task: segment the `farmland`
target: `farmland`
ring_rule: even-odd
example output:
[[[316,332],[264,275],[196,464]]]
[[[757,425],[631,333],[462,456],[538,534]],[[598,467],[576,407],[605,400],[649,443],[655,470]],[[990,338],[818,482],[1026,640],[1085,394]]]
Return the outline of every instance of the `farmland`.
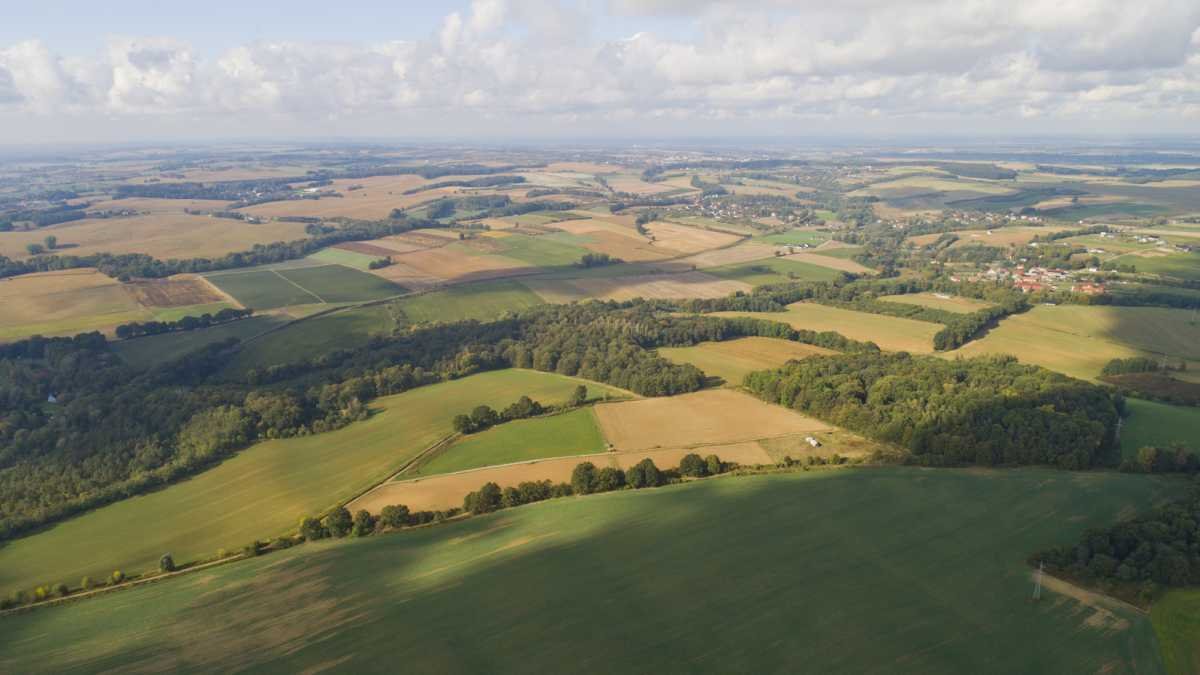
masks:
[[[1137,449],[1146,446],[1168,447],[1175,443],[1193,448],[1200,444],[1200,408],[1177,406],[1161,403],[1130,398],[1125,401],[1130,415],[1122,426],[1121,435],[1122,454],[1128,458],[1136,457]]]
[[[796,260],[790,258],[772,258],[750,262],[707,269],[705,272],[722,278],[738,281],[755,286],[769,284],[785,283],[791,281],[831,281],[841,277],[842,273],[829,267]]]
[[[35,334],[52,335],[72,334],[111,327],[128,321],[145,319],[151,316],[118,282],[95,271],[86,269],[32,274],[0,280],[0,340],[13,339]]]
[[[604,449],[604,440],[597,425],[591,407],[545,417],[508,422],[484,431],[464,437],[419,465],[411,475],[422,476],[453,472],[482,467],[559,456],[598,453]]]
[[[251,367],[282,363],[314,357],[334,349],[350,349],[364,345],[374,336],[391,334],[397,327],[395,317],[386,305],[362,306],[319,315],[286,326],[245,345],[225,368],[225,373],[233,375]]]
[[[286,319],[275,315],[260,315],[203,329],[143,337],[114,343],[113,350],[124,360],[134,366],[146,368],[175,359],[203,346],[233,337],[243,340],[281,325]]]
[[[704,298],[722,297],[734,292],[751,290],[751,285],[735,280],[727,280],[701,272],[687,272],[674,274],[631,274],[623,276],[602,277],[598,276],[573,279],[532,279],[525,282],[528,287],[548,302],[557,303],[595,298],[609,300],[629,300],[637,297],[667,299]]]
[[[1150,614],[1151,620],[1162,651],[1167,673],[1182,675],[1200,672],[1200,589],[1170,591],[1164,598],[1156,602]]]
[[[812,355],[833,353],[822,348],[779,339],[756,337],[748,337],[720,342],[709,342],[690,347],[676,348],[659,348],[659,355],[673,361],[695,365],[708,375],[719,377],[730,385],[740,385],[747,373],[777,367],[789,360],[805,358]]]
[[[1076,539],[1086,528],[1107,525],[1168,495],[1174,483],[1144,476],[1063,473],[1045,470],[960,471],[895,468],[716,479],[649,491],[625,492],[536,504],[457,524],[359,540],[312,545],[51,611],[37,611],[6,618],[0,641],[0,667],[10,672],[163,668],[187,671],[250,669],[296,672],[330,663],[359,672],[372,671],[403,653],[406,670],[506,672],[688,670],[761,672],[786,670],[800,662],[815,672],[864,672],[903,669],[925,673],[1163,672],[1149,618],[1089,595],[1046,589],[1043,601],[1032,604],[1028,552]],[[457,639],[465,616],[471,617],[471,640]],[[821,583],[798,583],[798,564],[804,577]]]
[[[932,338],[941,328],[940,324],[888,316],[865,313],[811,303],[796,303],[788,306],[787,312],[719,312],[717,316],[749,316],[766,320],[787,323],[795,328],[817,331],[835,331],[853,339],[874,342],[882,348],[888,350],[927,353],[932,351]]]
[[[355,302],[382,299],[404,293],[403,288],[382,278],[339,265],[322,265],[255,271],[240,271],[208,275],[207,279],[245,306],[257,309],[268,309],[301,304]]]
[[[765,403],[747,394],[727,389],[716,389],[664,398],[598,404],[594,409],[604,436],[617,451],[626,452],[652,449],[726,444],[828,429],[828,425],[787,409]]]
[[[499,280],[494,282],[456,286],[443,290],[410,297],[398,301],[397,305],[409,322],[416,323],[437,321],[450,322],[470,319],[483,320],[495,318],[506,312],[524,309],[543,303],[543,299],[519,282]]]
[[[1094,307],[1067,305],[1050,306],[1041,305],[1027,312],[1008,317],[983,337],[950,354],[967,356],[988,353],[1006,353],[1016,355],[1021,361],[1041,365],[1079,378],[1090,379],[1098,377],[1103,366],[1111,359],[1150,354],[1161,354],[1176,359],[1197,360],[1200,356],[1200,325],[1193,324],[1190,311],[1145,307]]]
[[[163,552],[171,552],[178,561],[214,556],[219,548],[236,549],[250,540],[275,536],[295,527],[301,516],[317,513],[380,482],[421,451],[451,433],[452,416],[481,404],[503,407],[524,394],[548,404],[563,402],[581,380],[531,371],[504,370],[425,387],[373,401],[371,418],[325,434],[267,441],[251,447],[187,481],[106,506],[0,548],[0,588],[24,587],[52,580],[75,584],[85,574],[101,579],[114,569],[136,572],[151,568]],[[593,396],[615,391],[588,381]]]
[[[922,306],[962,314],[970,313],[992,306],[988,302],[960,296],[943,296],[933,293],[919,293],[879,297],[883,301]]]
[[[89,219],[64,223],[29,232],[0,232],[0,255],[16,258],[27,257],[26,244],[41,243],[45,235],[55,235],[62,246],[70,246],[62,252],[74,255],[85,255],[102,252],[119,253],[144,253],[160,259],[201,257],[218,257],[227,253],[246,250],[257,244],[304,239],[306,235],[303,223],[271,222],[251,225],[239,220],[193,215],[178,212],[132,216],[125,218]]]

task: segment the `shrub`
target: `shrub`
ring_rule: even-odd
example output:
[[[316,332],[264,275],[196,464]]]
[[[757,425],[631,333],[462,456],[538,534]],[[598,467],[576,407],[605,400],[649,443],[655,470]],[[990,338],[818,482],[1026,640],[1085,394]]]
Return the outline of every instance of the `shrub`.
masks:
[[[624,472],[620,469],[609,467],[600,470],[597,475],[595,483],[595,492],[602,492],[613,491],[625,487],[626,479]]]
[[[722,473],[724,470],[724,466],[719,457],[715,454],[711,454],[705,457],[705,461],[707,470],[710,475],[716,475]]]
[[[122,583],[125,579],[124,573],[120,570],[115,570],[110,576],[110,583],[113,585],[117,585]]]
[[[90,576],[85,576],[81,579],[80,586],[81,590],[87,591],[92,589],[94,584]]]
[[[469,498],[473,497],[469,510],[475,514],[483,514],[493,512],[501,508],[502,493],[500,488],[495,482],[489,482],[484,485],[476,492],[469,496]]]
[[[165,572],[173,572],[176,568],[173,558],[169,552],[160,557],[159,566],[160,571]]]
[[[245,557],[250,558],[259,556],[263,550],[263,544],[256,540],[243,547],[243,553]]]
[[[346,536],[351,530],[353,526],[353,519],[349,511],[344,507],[338,507],[326,517],[324,524],[331,536],[339,538]]]
[[[707,464],[698,454],[693,453],[689,453],[682,458],[679,465],[679,471],[683,476],[702,477],[709,474]]]
[[[397,529],[408,524],[409,516],[409,510],[407,506],[403,505],[387,505],[381,510],[380,517],[380,523],[384,526],[393,529]]]
[[[307,541],[314,541],[324,538],[327,534],[324,527],[319,520],[313,517],[307,517],[301,520],[299,531],[302,537]]]
[[[367,510],[363,509],[356,512],[353,517],[353,521],[352,530],[354,535],[359,537],[368,535],[373,532],[375,524],[375,519]]]
[[[626,479],[630,486],[635,488],[656,487],[662,483],[662,474],[651,459],[647,458],[630,468],[626,473]]]
[[[60,597],[65,597],[69,595],[70,591],[66,584],[61,582],[54,585],[53,590],[55,596]]]
[[[590,462],[582,462],[576,466],[572,473],[571,482],[572,492],[575,494],[588,494],[592,492],[596,489],[596,468],[594,464]]]

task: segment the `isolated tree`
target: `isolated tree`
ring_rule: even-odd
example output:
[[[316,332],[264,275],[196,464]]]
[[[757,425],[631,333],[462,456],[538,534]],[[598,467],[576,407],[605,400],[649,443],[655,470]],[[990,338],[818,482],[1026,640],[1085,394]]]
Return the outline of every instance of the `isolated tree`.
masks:
[[[572,406],[578,406],[582,405],[587,401],[588,395],[588,391],[585,385],[579,385],[574,390],[569,400],[569,404]]]
[[[57,237],[53,235],[47,235],[44,239],[44,244],[47,250],[54,250],[57,246]]]
[[[27,252],[31,255],[37,255],[45,252],[45,248],[42,244],[36,243],[31,243],[26,245]]]
[[[173,558],[170,553],[162,555],[159,562],[160,571],[165,572],[173,572],[176,568]]]
[[[589,494],[595,490],[597,478],[595,465],[590,462],[582,462],[575,467],[572,473],[571,482],[572,490],[574,494]]]
[[[625,486],[626,481],[624,472],[618,468],[606,467],[599,471],[596,477],[595,488],[595,492],[606,492],[620,489]]]
[[[407,525],[409,517],[409,510],[407,506],[403,505],[387,505],[381,510],[380,517],[380,522],[386,527],[396,529]]]
[[[680,473],[686,476],[695,477],[702,477],[708,474],[708,470],[706,462],[697,454],[693,453],[689,453],[680,460],[679,469]]]
[[[375,524],[375,519],[369,512],[364,509],[360,509],[353,515],[353,534],[358,537],[367,536],[373,532]]]
[[[333,537],[341,538],[348,534],[353,526],[353,519],[349,511],[344,507],[337,507],[325,520],[325,527]]]

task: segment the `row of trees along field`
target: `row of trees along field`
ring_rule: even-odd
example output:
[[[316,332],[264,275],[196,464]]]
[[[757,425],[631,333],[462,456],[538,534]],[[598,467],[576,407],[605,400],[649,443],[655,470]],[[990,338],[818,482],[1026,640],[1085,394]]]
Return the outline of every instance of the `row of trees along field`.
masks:
[[[1020,365],[1013,357],[985,357],[952,361],[906,354],[857,353],[814,357],[786,365],[782,369],[752,373],[745,378],[748,389],[760,397],[876,439],[909,449],[917,463],[925,465],[1052,465],[1068,469],[1118,465],[1120,455],[1116,427],[1125,401],[1106,389],[1035,366]]]
[[[341,242],[375,239],[417,229],[445,226],[435,221],[401,217],[397,220],[375,221],[340,220],[337,228],[322,227],[313,229],[316,234],[305,239],[256,245],[249,250],[231,253],[215,259],[201,258],[159,260],[148,255],[135,253],[123,254],[99,253],[84,256],[66,255],[38,256],[23,260],[16,260],[0,255],[0,278],[30,273],[79,268],[93,268],[110,277],[125,280],[135,277],[148,278],[160,278],[182,273],[201,273],[275,263],[302,258],[319,250]]]
[[[99,332],[70,338],[36,338],[0,347],[0,536],[7,537],[95,506],[138,494],[199,471],[232,452],[258,440],[324,432],[366,417],[370,399],[497,368],[520,367],[586,378],[654,397],[701,389],[705,375],[692,365],[673,363],[655,355],[654,348],[762,334],[835,348],[875,350],[875,345],[848,340],[835,333],[815,333],[764,320],[670,315],[667,306],[637,301],[537,307],[488,324],[473,321],[422,327],[378,339],[357,349],[338,350],[295,363],[252,369],[233,379],[224,370],[238,347],[236,338],[216,343],[145,371],[122,362]]]
[[[254,309],[224,308],[214,313],[205,313],[199,316],[187,316],[175,321],[163,321],[131,322],[117,326],[115,330],[116,337],[122,339],[168,333],[194,330],[249,317],[253,314]]]

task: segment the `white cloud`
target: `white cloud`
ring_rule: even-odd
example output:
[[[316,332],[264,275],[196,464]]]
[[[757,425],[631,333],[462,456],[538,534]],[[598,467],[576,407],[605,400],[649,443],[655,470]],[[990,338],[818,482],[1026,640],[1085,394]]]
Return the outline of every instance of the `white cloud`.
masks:
[[[598,3],[568,5],[550,0],[475,0],[465,11],[449,13],[426,39],[406,42],[357,43],[256,42],[233,47],[209,58],[171,37],[114,38],[98,59],[66,59],[34,39],[0,47],[0,108],[7,120],[65,115],[239,120],[264,115],[297,121],[404,115],[412,122],[439,120],[466,112],[498,120],[519,119],[536,128],[538,121],[578,124],[648,120],[702,120],[957,117],[963,119],[1111,119],[1180,121],[1193,118],[1200,107],[1200,4],[1193,0],[917,0],[900,4],[883,0],[718,2],[614,1],[606,6],[635,28],[645,15],[687,24],[690,40],[645,30],[625,40],[600,41],[592,37]]]

